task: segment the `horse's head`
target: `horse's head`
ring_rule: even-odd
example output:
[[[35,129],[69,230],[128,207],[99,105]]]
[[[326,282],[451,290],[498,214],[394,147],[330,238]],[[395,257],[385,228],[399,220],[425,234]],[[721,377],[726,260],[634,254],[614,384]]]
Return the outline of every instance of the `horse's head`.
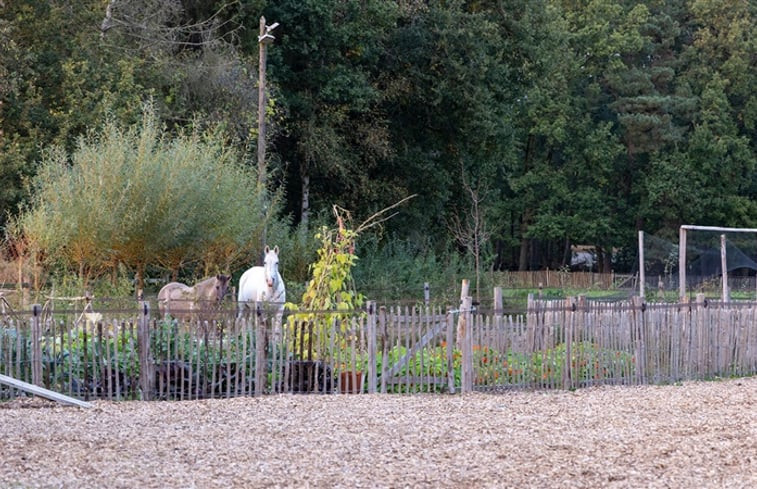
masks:
[[[220,302],[222,300],[226,293],[230,284],[231,276],[227,275],[220,274],[215,277],[215,299]]]
[[[275,290],[278,286],[279,274],[279,260],[278,255],[279,249],[277,245],[271,250],[267,245],[265,249],[264,268],[266,284],[268,288]]]

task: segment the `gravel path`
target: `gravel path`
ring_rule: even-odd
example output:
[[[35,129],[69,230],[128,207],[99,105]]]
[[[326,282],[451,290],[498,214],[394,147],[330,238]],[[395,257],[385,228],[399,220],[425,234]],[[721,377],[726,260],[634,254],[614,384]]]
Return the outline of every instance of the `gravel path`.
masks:
[[[173,488],[342,487],[399,488],[411,487],[668,488],[757,488],[757,377],[743,379],[668,386],[590,388],[576,391],[518,392],[456,396],[434,395],[293,395],[184,402],[96,402],[93,409],[58,406],[39,399],[19,400],[0,404],[0,488]]]

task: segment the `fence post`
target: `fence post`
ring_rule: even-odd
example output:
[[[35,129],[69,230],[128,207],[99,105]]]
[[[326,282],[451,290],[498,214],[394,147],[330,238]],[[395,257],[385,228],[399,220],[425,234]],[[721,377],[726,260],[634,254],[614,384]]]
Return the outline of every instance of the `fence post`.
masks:
[[[255,328],[255,344],[256,348],[255,359],[255,371],[254,376],[255,380],[254,397],[260,397],[264,392],[263,388],[266,381],[265,353],[266,331],[265,332],[266,322],[261,320],[261,313],[260,308],[256,308],[257,312],[255,316],[254,324]],[[302,348],[302,336],[300,339],[300,348]]]
[[[150,309],[149,302],[143,301],[139,301],[140,310],[141,314],[139,319],[138,328],[138,342],[140,366],[140,385],[143,400],[151,400],[152,398],[154,383],[154,369],[153,360],[151,352],[151,344],[149,322],[150,324]]]
[[[721,234],[720,237],[721,273],[722,289],[722,302],[730,302],[730,293],[728,285],[728,277],[727,258],[726,245],[727,243],[725,234]]]
[[[566,298],[566,310],[568,317],[564,324],[564,336],[563,341],[565,345],[565,355],[563,369],[562,388],[566,390],[570,389],[573,384],[571,367],[572,347],[572,342],[575,329],[575,319],[577,307],[576,299],[573,297]]]
[[[504,313],[503,302],[503,294],[502,287],[494,287],[493,307],[494,321],[495,334],[499,337],[504,333],[502,329]]]
[[[462,378],[461,393],[473,392],[473,364],[472,341],[472,296],[466,296],[464,300],[459,314],[458,325],[458,334],[462,334],[461,348],[462,356],[461,360],[462,364]]]
[[[536,336],[536,329],[538,322],[538,316],[537,307],[539,303],[535,301],[533,293],[529,293],[527,297],[526,329],[526,347],[528,352],[533,352],[535,348]]]
[[[495,316],[499,317],[503,315],[503,292],[502,287],[498,286],[493,288],[493,307]]]
[[[376,301],[367,301],[368,320],[367,327],[368,357],[368,393],[371,394],[376,393],[377,389],[377,377],[376,358],[377,352],[376,315]]]
[[[639,266],[639,295],[643,301],[645,297],[645,268],[644,245],[644,231],[640,230],[638,232],[638,244]]]
[[[696,337],[697,341],[696,348],[697,353],[696,372],[697,379],[705,378],[710,375],[709,361],[710,353],[710,321],[708,304],[704,293],[697,293],[695,297],[697,314],[696,329],[697,330]]]
[[[460,305],[461,316],[462,318],[462,311],[466,309],[464,305],[464,300],[468,297],[469,293],[469,279],[463,279],[461,284]],[[462,346],[463,336],[462,331],[460,328],[460,322],[458,322],[457,340],[457,344],[458,348],[462,349],[463,345]],[[466,308],[470,310],[470,307]]]
[[[636,374],[639,384],[643,385],[647,383],[646,372],[646,330],[645,311],[646,307],[642,298],[635,295],[632,299],[633,306],[634,328],[636,331],[636,344],[635,353],[637,373]]]
[[[42,387],[42,356],[40,339],[41,335],[41,323],[40,319],[41,311],[41,304],[33,304],[32,309],[31,347],[31,364],[32,384]]]
[[[381,306],[379,309],[379,314],[378,318],[380,333],[381,331],[382,351],[382,364],[381,379],[380,392],[386,394],[387,390],[386,374],[388,370],[388,340],[389,342],[387,327],[386,306]]]
[[[428,282],[424,282],[424,301],[426,306],[428,307],[430,303],[430,285]]]
[[[446,343],[447,363],[448,389],[450,394],[455,394],[455,382],[454,359],[454,321],[452,312],[447,312],[447,332]]]

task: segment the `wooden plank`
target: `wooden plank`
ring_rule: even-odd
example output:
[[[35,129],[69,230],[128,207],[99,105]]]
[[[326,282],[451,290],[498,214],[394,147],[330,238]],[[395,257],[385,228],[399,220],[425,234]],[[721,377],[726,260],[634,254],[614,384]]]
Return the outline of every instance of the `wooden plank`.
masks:
[[[111,358],[111,354],[107,339],[103,339],[103,332],[102,323],[98,321],[98,332],[101,343],[100,344],[104,351],[105,360],[104,365],[101,359],[101,370],[105,386],[107,386],[107,400],[113,400],[113,372]],[[103,356],[103,350],[101,350],[101,356]]]
[[[41,327],[40,316],[42,308],[40,304],[34,304],[32,308],[31,341],[30,348],[31,352],[31,369],[32,383],[39,386],[42,385],[42,353],[40,340],[41,338]]]
[[[256,315],[254,323],[255,333],[255,349],[256,349],[254,366],[255,372],[255,377],[254,396],[259,397],[265,392],[264,385],[266,380],[265,357],[265,348],[266,332],[265,328],[266,324],[260,320],[260,316]]]
[[[377,347],[376,343],[377,339],[376,328],[376,305],[375,301],[367,301],[367,308],[369,316],[367,324],[368,370],[368,393],[371,394],[376,393],[377,389],[377,372],[376,367]]]
[[[387,329],[386,308],[385,306],[381,306],[379,310],[379,330],[381,335],[382,351],[382,370],[380,374],[381,382],[380,393],[386,393],[386,374],[388,361],[389,341]]]
[[[461,393],[468,393],[473,391],[473,365],[472,342],[472,324],[473,318],[472,313],[472,296],[465,296],[458,318],[458,333],[460,336],[462,357],[461,360],[462,365],[461,380]]]
[[[405,341],[405,349],[406,355],[403,359],[406,366],[405,371],[406,375],[409,375],[411,370],[410,359],[413,357],[410,355],[411,347],[411,341],[412,331],[413,317],[411,316],[407,306],[405,306],[405,311],[406,323],[405,330],[406,328]],[[410,384],[408,380],[405,385],[405,393],[410,393]]]
[[[64,336],[64,330],[69,329],[65,332],[66,342],[65,344],[62,340],[62,344],[67,346],[67,348],[72,349],[73,339],[73,332],[71,328],[65,328],[61,322],[60,326],[61,334],[62,339]],[[67,362],[68,366],[67,373],[68,374],[66,378],[68,379],[67,390],[70,395],[73,394],[73,383],[71,379],[73,379],[73,363],[75,363],[71,360]]]
[[[461,283],[460,305],[459,307],[460,311],[466,310],[465,304],[466,297],[468,296],[469,286],[469,279],[463,279]],[[463,331],[464,323],[463,316],[462,312],[461,313],[458,320],[458,327],[457,331],[456,344],[459,349],[463,350]]]
[[[65,404],[75,405],[79,407],[88,408],[93,406],[89,403],[51,391],[16,379],[15,378],[0,374],[0,383],[23,391],[35,395],[51,400]]]
[[[114,347],[113,358],[114,366],[116,367],[115,376],[115,386],[116,400],[121,401],[120,379],[121,373],[119,366],[119,360],[122,356],[119,352],[119,336],[122,332],[124,327],[123,323],[113,319],[113,337],[114,339],[113,343]]]
[[[217,372],[218,364],[216,363],[217,355],[215,354],[216,342],[217,337],[215,334],[211,337],[208,329],[204,329],[205,333],[206,342],[205,346],[206,350],[205,361],[205,367],[210,370],[210,381],[208,389],[205,391],[207,396],[209,392],[210,399],[214,399],[217,379]],[[214,352],[211,359],[210,351]],[[212,343],[212,350],[210,346]]]
[[[152,400],[154,381],[154,373],[153,360],[150,349],[150,313],[149,302],[140,302],[140,313],[138,328],[138,345],[140,372],[140,385],[143,400]]]
[[[455,393],[454,359],[454,322],[452,314],[448,314],[446,323],[447,329],[446,343],[447,365],[447,374],[448,390],[451,395]]]

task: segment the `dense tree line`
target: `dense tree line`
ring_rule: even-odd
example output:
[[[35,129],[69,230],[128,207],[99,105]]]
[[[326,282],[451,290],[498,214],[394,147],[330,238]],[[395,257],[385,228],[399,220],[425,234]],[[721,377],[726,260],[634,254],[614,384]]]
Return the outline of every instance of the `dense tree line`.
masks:
[[[18,214],[19,205],[33,202],[26,182],[43,168],[44,151],[53,144],[73,154],[81,137],[112,122],[126,126],[140,123],[145,102],[150,100],[168,133],[212,129],[253,172],[257,136],[257,69],[259,16],[280,24],[268,49],[268,192],[282,191],[283,201],[277,210],[283,221],[307,230],[336,203],[361,218],[413,194],[418,194],[384,225],[381,243],[393,243],[407,253],[471,252],[486,266],[503,269],[557,268],[569,262],[571,244],[595,245],[607,268],[612,250],[633,248],[637,230],[666,235],[682,224],[757,227],[757,4],[748,0],[676,0],[665,2],[618,0],[491,0],[430,2],[421,0],[135,1],[82,1],[24,0],[0,3],[0,206],[5,212],[4,221]]]

